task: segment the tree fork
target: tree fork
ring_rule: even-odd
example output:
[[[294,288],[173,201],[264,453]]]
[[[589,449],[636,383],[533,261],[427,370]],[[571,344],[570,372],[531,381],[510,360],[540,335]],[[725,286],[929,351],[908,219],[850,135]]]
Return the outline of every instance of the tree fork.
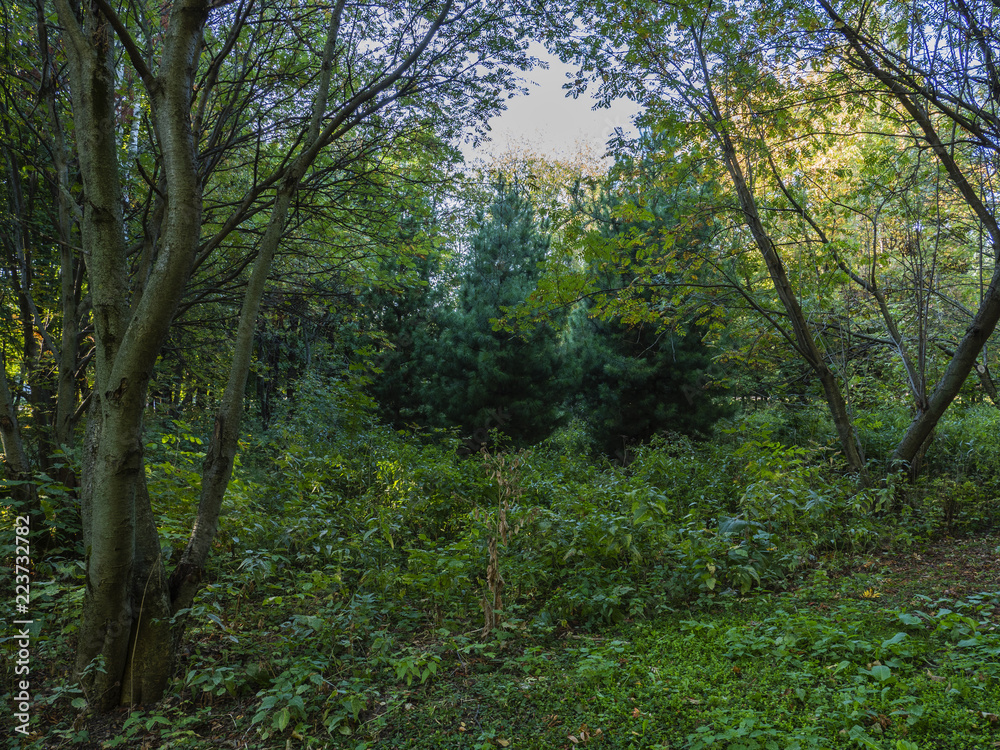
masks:
[[[118,150],[115,138],[115,61],[109,20],[122,37],[128,37],[108,7],[83,9],[82,23],[67,0],[55,0],[66,43],[80,167],[87,200],[80,225],[93,303],[96,347],[93,399],[84,456],[84,535],[87,552],[83,621],[79,633],[76,668],[90,705],[103,712],[121,703],[159,701],[170,676],[172,645],[169,635],[170,608],[166,578],[159,555],[159,541],[145,484],[142,448],[142,424],[149,379],[191,269],[200,232],[201,201],[189,118],[174,116],[190,105],[191,78],[208,10],[205,0],[180,0],[173,5],[157,82],[145,78],[171,196],[177,196],[164,216],[160,256],[144,293],[132,295],[128,279]]]

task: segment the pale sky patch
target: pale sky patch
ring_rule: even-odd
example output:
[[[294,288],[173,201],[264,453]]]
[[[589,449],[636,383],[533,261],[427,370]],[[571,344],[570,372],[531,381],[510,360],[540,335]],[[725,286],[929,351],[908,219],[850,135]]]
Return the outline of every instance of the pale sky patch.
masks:
[[[616,128],[620,128],[627,134],[636,134],[631,120],[638,111],[637,105],[627,100],[619,100],[609,109],[593,109],[594,102],[589,93],[573,100],[562,87],[576,72],[575,68],[548,54],[541,45],[533,43],[528,51],[549,63],[549,69],[538,68],[523,75],[529,93],[507,100],[507,110],[490,120],[489,142],[473,150],[466,145],[463,149],[467,162],[479,159],[488,159],[512,150],[530,148],[540,154],[556,156],[568,156],[583,150],[592,150],[602,155]]]

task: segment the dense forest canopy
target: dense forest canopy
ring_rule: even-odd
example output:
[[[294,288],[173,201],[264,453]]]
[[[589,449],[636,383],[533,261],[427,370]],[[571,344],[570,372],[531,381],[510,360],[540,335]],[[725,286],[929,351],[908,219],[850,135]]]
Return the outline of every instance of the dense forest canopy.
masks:
[[[748,550],[728,583],[745,591],[767,576],[754,544],[770,550],[778,514],[794,533],[817,534],[822,522],[764,499],[765,485],[805,487],[818,478],[799,451],[819,451],[859,516],[900,506],[900,482],[944,472],[949,414],[1000,408],[993,332],[1000,317],[1000,241],[995,182],[1000,161],[1000,8],[988,0],[686,2],[559,0],[286,3],[263,0],[140,2],[38,0],[3,4],[0,220],[0,435],[3,441],[4,523],[30,518],[32,554],[83,565],[72,680],[93,712],[164,697],[188,626],[194,625],[214,551],[230,543],[219,518],[245,494],[252,471],[294,479],[316,457],[348,468],[364,456],[392,492],[413,478],[371,447],[388,436],[438,472],[422,478],[448,501],[397,500],[423,513],[410,552],[447,546],[462,560],[465,523],[490,544],[483,602],[489,632],[502,608],[499,552],[523,527],[540,540],[561,522],[550,497],[513,523],[521,497],[506,477],[522,465],[503,452],[542,446],[649,479],[656,454],[671,465],[772,412],[786,415],[746,445],[772,445],[787,472],[748,462],[733,481],[749,483],[736,508],[722,494],[712,520]],[[613,139],[606,155],[557,156],[524,152],[487,163],[464,164],[458,146],[485,138],[484,127],[534,64],[528,41],[540,41],[579,71],[567,94],[638,103],[637,137]],[[640,498],[631,487],[629,520],[680,549],[679,523],[710,495],[676,488]],[[486,515],[467,506],[460,460],[487,454],[497,492]],[[388,500],[364,511],[392,554],[399,536]],[[717,566],[700,558],[699,587],[715,591]],[[318,497],[338,482],[326,467],[308,484]],[[969,438],[965,456],[993,451]],[[632,536],[612,554],[631,555]]]

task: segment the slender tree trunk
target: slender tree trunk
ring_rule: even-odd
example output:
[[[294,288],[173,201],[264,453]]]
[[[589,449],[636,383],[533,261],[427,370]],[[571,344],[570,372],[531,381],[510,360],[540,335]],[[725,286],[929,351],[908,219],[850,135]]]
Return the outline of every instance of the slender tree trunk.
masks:
[[[1000,316],[1000,268],[994,274],[981,305],[929,399],[927,410],[915,418],[895,450],[893,456],[894,461],[906,464],[914,463],[938,422],[963,386],[974,367],[979,354],[995,329]]]
[[[252,356],[254,331],[262,297],[273,260],[284,232],[292,202],[302,180],[322,150],[353,127],[352,120],[361,119],[366,107],[372,106],[372,112],[380,107],[372,104],[379,94],[398,81],[417,61],[445,22],[452,7],[452,0],[446,0],[411,53],[376,83],[358,92],[332,116],[328,112],[333,66],[339,41],[340,25],[346,4],[345,0],[338,0],[332,10],[308,128],[300,151],[290,164],[279,182],[267,229],[263,238],[245,294],[233,350],[233,358],[227,383],[214,423],[213,432],[202,471],[202,483],[198,515],[186,548],[170,579],[171,602],[175,613],[191,606],[200,586],[204,567],[217,531],[221,507],[234,465],[247,378]],[[178,624],[177,637],[183,627],[182,619]]]
[[[214,423],[213,432],[202,471],[201,492],[197,519],[184,552],[170,579],[171,601],[175,612],[190,607],[200,586],[204,567],[217,531],[222,504],[232,473],[239,435],[246,385],[253,353],[253,342],[259,310],[270,270],[284,231],[293,198],[306,171],[315,159],[324,138],[321,128],[326,111],[340,19],[345,3],[340,1],[331,17],[317,92],[313,103],[306,147],[294,161],[279,187],[264,236],[246,289],[235,339],[229,377]],[[181,619],[178,623],[178,637],[184,625]]]
[[[31,268],[28,255],[31,238],[24,235],[30,225],[23,195],[22,170],[17,153],[5,145],[12,141],[5,116],[1,140],[9,205],[7,209],[12,218],[9,235],[2,239],[9,253],[9,275],[14,279],[13,292],[17,301],[23,345],[22,374],[28,386],[26,398],[34,422],[41,427],[45,424],[45,409],[49,399],[43,363],[43,351],[36,336],[35,326],[40,317],[31,298]],[[38,466],[32,466],[24,444],[24,435],[18,420],[4,369],[2,387],[2,408],[0,428],[3,438],[5,458],[14,480],[25,483],[15,487],[14,496],[31,519],[31,528],[34,536],[33,545],[39,553],[45,551],[50,536],[41,535],[46,526],[46,517],[40,505],[36,487],[31,483]],[[44,461],[50,452],[48,445],[49,435],[44,428],[37,430],[37,453]],[[6,366],[0,353],[0,366]]]
[[[11,254],[11,273],[15,281],[14,287],[23,339],[23,356],[22,371],[28,387],[26,399],[31,409],[34,445],[38,470],[52,475],[55,451],[62,443],[57,428],[57,413],[60,409],[59,401],[58,376],[64,361],[50,330],[51,323],[36,304],[35,261],[32,257],[47,240],[32,221],[33,206],[39,197],[39,190],[23,179],[24,170],[19,154],[5,145],[2,149],[7,170],[9,210],[12,218],[9,235],[3,238]],[[43,17],[38,25],[38,46],[42,56],[42,79],[38,94],[42,99],[51,97],[52,79],[50,73],[51,65]],[[47,142],[47,151],[53,155],[57,174],[65,173],[65,152],[50,138]],[[75,354],[75,309],[73,313],[63,324],[74,336],[70,356]],[[5,118],[3,144],[14,141]],[[56,234],[61,237],[63,228],[68,228],[69,223],[58,220],[55,226]],[[75,403],[64,407],[74,414]]]
[[[62,331],[58,355],[56,398],[53,420],[54,443],[58,446],[69,444],[79,417],[77,390],[79,359],[80,312],[82,279],[81,266],[73,246],[73,218],[77,208],[70,194],[69,159],[61,119],[56,102],[56,80],[55,67],[51,57],[47,23],[42,0],[36,0],[36,8],[39,50],[43,57],[43,73],[40,94],[44,99],[48,110],[49,130],[48,142],[53,161],[55,177],[52,193],[53,203],[57,206],[55,226],[59,247],[62,318],[60,322]]]
[[[992,209],[967,178],[954,153],[954,136],[941,137],[930,113],[936,109],[956,127],[965,129],[965,124],[953,108],[964,103],[946,98],[944,108],[938,108],[938,93],[931,82],[924,88],[914,88],[914,81],[922,77],[913,75],[905,60],[886,59],[884,51],[878,48],[878,41],[863,36],[857,28],[846,22],[828,0],[819,0],[820,5],[857,57],[851,64],[877,80],[899,103],[922,134],[922,138],[946,170],[953,185],[989,235],[993,259],[1000,260],[1000,226]],[[915,417],[893,453],[893,462],[915,469],[937,424],[966,381],[982,349],[1000,321],[1000,264],[994,270],[989,285],[983,292],[980,306],[928,400],[926,409]],[[1000,86],[994,67],[987,66],[988,81],[993,87]],[[974,22],[962,9],[967,21]]]
[[[865,459],[855,432],[837,377],[827,364],[825,356],[816,343],[807,320],[788,277],[782,260],[761,220],[755,199],[725,124],[719,120],[714,126],[723,154],[725,164],[735,187],[745,222],[763,259],[775,289],[792,326],[797,350],[820,381],[847,463],[852,470],[861,473],[866,472]]]
[[[853,281],[875,299],[888,334],[899,356],[907,376],[907,382],[919,413],[926,409],[926,380],[923,368],[918,369],[913,364],[904,339],[888,306],[885,296],[875,280],[874,268],[868,279],[855,272],[835,248],[822,228],[786,186],[773,160],[769,158],[770,166],[782,192],[788,200],[797,214],[811,227],[821,242],[831,253],[837,266]],[[873,223],[873,254],[877,239],[878,223],[876,219]]]
[[[713,86],[714,74],[706,55],[700,34],[696,32],[693,37],[694,46],[705,87],[704,98],[699,114],[720,149],[726,169],[733,183],[743,218],[762,257],[777,294],[792,327],[796,350],[820,381],[848,467],[863,476],[866,470],[865,459],[855,431],[836,375],[830,368],[823,353],[817,344],[776,247],[762,221],[755,196],[753,192],[751,166],[748,160],[746,170],[741,163],[728,118],[724,115]]]
[[[827,364],[825,356],[816,343],[808,323],[789,280],[784,265],[760,219],[755,200],[750,190],[732,145],[725,135],[726,163],[736,188],[744,218],[762,256],[777,293],[792,326],[798,351],[820,381],[847,463],[852,470],[861,473],[865,471],[865,459],[855,432],[837,377]]]
[[[174,612],[190,607],[201,584],[203,573],[217,530],[223,500],[232,474],[240,430],[246,384],[253,353],[253,338],[260,305],[273,259],[282,234],[294,191],[294,182],[280,193],[272,210],[272,215],[247,287],[234,343],[233,357],[225,391],[215,418],[213,430],[202,471],[201,493],[197,519],[184,552],[170,579],[170,594]]]

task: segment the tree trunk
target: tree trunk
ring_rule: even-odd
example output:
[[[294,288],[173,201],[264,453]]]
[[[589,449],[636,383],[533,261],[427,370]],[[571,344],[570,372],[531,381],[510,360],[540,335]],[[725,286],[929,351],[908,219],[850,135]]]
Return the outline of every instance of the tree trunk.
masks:
[[[795,348],[820,381],[848,466],[862,476],[866,470],[865,459],[836,376],[827,364],[826,359],[812,335],[811,329],[788,277],[781,257],[761,219],[755,195],[751,187],[752,175],[746,172],[752,168],[748,160],[746,170],[741,163],[730,129],[730,123],[719,104],[713,84],[713,72],[709,64],[700,36],[696,33],[693,40],[705,86],[704,108],[699,114],[720,149],[726,169],[732,180],[744,221],[750,231],[793,330]]]
[[[848,466],[855,472],[865,473],[865,460],[837,379],[815,341],[808,323],[789,280],[782,260],[761,220],[755,199],[725,124],[720,121],[713,124],[723,152],[725,164],[734,184],[745,221],[763,258],[771,280],[792,326],[797,350],[820,381]]]
[[[190,607],[200,586],[204,567],[217,532],[222,503],[232,474],[239,435],[246,384],[252,359],[254,334],[261,302],[273,260],[284,232],[292,200],[307,169],[315,159],[324,136],[320,129],[326,112],[332,65],[343,2],[332,16],[324,51],[322,72],[312,110],[306,148],[292,163],[278,190],[265,233],[245,293],[234,344],[233,357],[225,391],[214,423],[213,432],[202,471],[201,492],[197,519],[181,559],[171,576],[169,586],[174,612]],[[177,637],[185,626],[182,619],[178,624]]]
[[[61,337],[56,357],[55,403],[52,412],[51,430],[54,447],[61,448],[72,444],[76,427],[82,414],[78,384],[80,367],[80,338],[83,277],[82,262],[74,249],[73,218],[78,209],[71,195],[69,158],[61,116],[56,99],[58,77],[48,33],[48,24],[43,0],[35,0],[38,47],[42,60],[43,72],[39,92],[47,107],[49,128],[47,139],[52,156],[54,173],[51,190],[52,203],[56,205],[55,232],[59,244],[61,296]],[[80,529],[79,506],[67,495],[62,506],[55,509],[56,518],[54,528],[66,543],[74,541]],[[60,467],[50,469],[57,480],[71,492],[77,487],[78,478],[68,461]]]
[[[159,538],[144,475],[138,478],[136,498],[136,551],[130,596],[134,613],[129,641],[129,658],[122,685],[121,703],[132,705],[158,701],[165,691],[172,671],[175,642],[171,638],[171,609],[167,577],[162,558]]]
[[[283,235],[292,201],[301,181],[323,146],[330,139],[339,118],[322,128],[327,111],[333,61],[344,3],[340,0],[331,16],[319,79],[303,150],[292,163],[279,185],[268,223],[246,290],[236,334],[229,377],[215,421],[202,472],[201,494],[197,519],[181,559],[171,576],[169,585],[173,609],[177,612],[190,607],[198,591],[212,543],[216,535],[223,499],[232,474],[239,434],[246,384],[252,358],[254,333],[261,302],[273,260]],[[179,637],[185,623],[180,619],[175,636]],[[365,100],[354,98],[352,105],[359,108]]]
[[[193,602],[218,524],[221,505],[234,462],[255,321],[271,264],[285,228],[292,200],[306,172],[324,149],[382,108],[438,85],[437,76],[421,70],[423,84],[407,76],[450,18],[453,0],[444,0],[434,18],[415,11],[422,33],[392,66],[347,92],[330,88],[345,0],[337,0],[329,15],[329,31],[319,75],[309,81],[314,106],[309,124],[274,173],[259,179],[220,230],[201,247],[203,189],[194,138],[222,60],[239,38],[239,22],[200,86],[193,85],[198,61],[206,51],[202,34],[210,6],[208,0],[173,0],[159,45],[161,50],[155,76],[147,62],[156,42],[137,43],[106,0],[87,0],[76,10],[69,0],[55,0],[70,71],[75,136],[85,197],[80,233],[92,304],[95,331],[94,382],[85,441],[82,508],[86,557],[86,587],[76,666],[91,707],[105,711],[120,702],[148,702],[160,699],[168,676],[174,640],[167,631],[170,619]],[[276,190],[270,221],[248,284],[234,348],[234,358],[203,471],[201,504],[188,546],[169,583],[164,574],[152,510],[146,490],[142,450],[142,422],[150,379],[181,297],[195,267],[250,216],[264,191]],[[115,72],[126,59],[146,89],[159,162],[156,192],[161,201],[147,217],[146,242],[134,273],[124,240],[123,200],[116,143]],[[331,113],[331,89],[344,98]],[[112,31],[122,45],[117,56]]]
[[[893,460],[898,463],[911,464],[917,459],[937,424],[968,378],[982,349],[995,329],[1000,315],[1000,267],[995,272],[979,309],[929,399],[927,410],[916,417],[894,451]]]
[[[281,237],[294,190],[294,182],[279,194],[272,210],[272,215],[246,290],[234,344],[233,358],[227,383],[214,423],[213,431],[202,470],[201,492],[197,519],[183,554],[170,579],[170,594],[174,612],[190,607],[200,586],[205,565],[218,529],[218,522],[225,493],[232,474],[239,435],[245,389],[253,352],[253,337],[260,305],[272,262]],[[183,627],[182,619],[179,623],[178,636]]]
[[[878,39],[863,36],[858,29],[845,21],[828,0],[820,0],[820,5],[857,57],[848,62],[878,81],[901,105],[921,133],[924,141],[945,169],[951,181],[967,205],[989,234],[993,258],[1000,259],[1000,226],[990,205],[976,190],[963,171],[954,154],[955,133],[941,137],[931,115],[935,111],[942,113],[951,126],[964,132],[973,122],[959,113],[977,109],[964,100],[936,91],[933,80],[922,86],[914,82],[924,76],[914,74],[915,67],[880,48]],[[915,417],[892,455],[894,463],[910,466],[912,472],[926,448],[935,427],[967,379],[980,353],[1000,319],[1000,265],[994,271],[989,285],[983,293],[980,306],[948,365],[927,402],[927,408]],[[994,88],[1000,85],[995,66],[985,66],[989,82]],[[964,20],[974,23],[966,8],[961,10]],[[990,33],[988,28],[976,28],[977,33]],[[995,130],[988,126],[989,134],[995,137]]]
[[[8,211],[14,219],[9,237],[5,238],[11,257],[14,292],[18,306],[23,347],[23,374],[29,386],[26,398],[36,423],[44,424],[43,408],[48,394],[42,367],[42,350],[36,338],[34,324],[39,318],[30,295],[31,273],[27,257],[27,244],[31,238],[25,238],[23,225],[29,225],[22,196],[21,169],[17,154],[4,146],[3,151],[9,197]],[[6,376],[6,364],[4,356],[0,352],[0,379],[0,434],[3,442],[4,456],[13,480],[24,483],[15,486],[13,493],[23,512],[30,516],[33,535],[39,551],[44,551],[46,537],[37,536],[45,529],[46,517],[40,505],[34,481],[34,471],[24,445],[24,438]],[[45,444],[48,434],[40,429],[38,454],[45,456],[48,450]],[[4,122],[3,144],[12,140]]]
[[[756,204],[727,135],[726,162],[735,184],[744,217],[762,256],[779,298],[792,325],[798,351],[820,381],[848,466],[855,472],[864,473],[866,469],[864,457],[847,408],[837,377],[827,364],[825,357],[815,342],[811,330],[786,273],[784,265],[760,219]]]
[[[129,284],[115,120],[115,61],[112,27],[121,22],[100,0],[82,10],[82,24],[67,0],[55,1],[65,38],[81,174],[86,198],[80,227],[93,305],[96,345],[94,383],[84,466],[84,534],[86,545],[86,588],[75,664],[90,706],[103,711],[123,702],[153,702],[161,698],[170,673],[169,601],[154,519],[145,487],[142,428],[149,379],[191,270],[200,236],[202,198],[189,115],[191,91],[208,6],[201,0],[181,0],[172,5],[157,79],[133,56],[146,86],[170,200],[165,216],[156,262],[140,291]],[[137,52],[134,43],[124,45],[131,57]]]

